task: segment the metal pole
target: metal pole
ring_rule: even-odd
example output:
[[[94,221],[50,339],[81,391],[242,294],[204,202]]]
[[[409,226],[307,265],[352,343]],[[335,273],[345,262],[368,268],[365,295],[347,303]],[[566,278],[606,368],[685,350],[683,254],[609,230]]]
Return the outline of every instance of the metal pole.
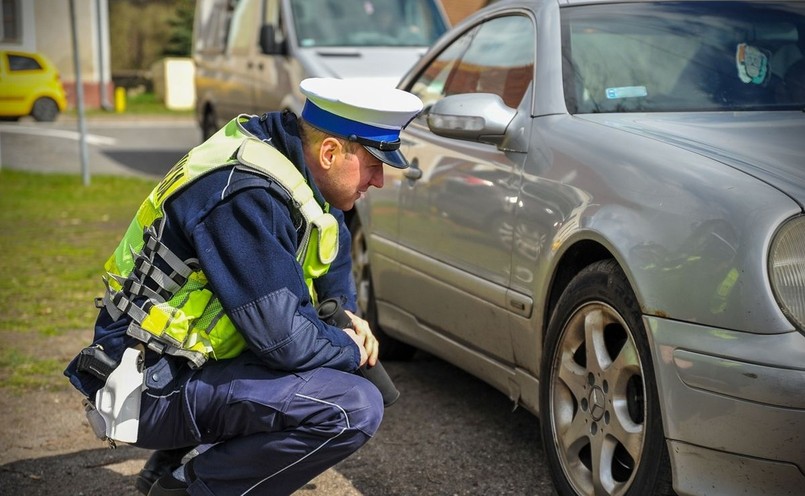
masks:
[[[100,105],[105,111],[111,108],[107,92],[107,88],[105,60],[105,49],[106,45],[105,32],[106,11],[103,5],[104,0],[96,0],[97,37],[98,48],[99,86]]]
[[[74,0],[70,0],[69,4],[70,8],[70,13],[72,33],[72,40],[74,55],[74,64],[76,91],[76,100],[78,115],[80,142],[81,165],[83,184],[87,187],[90,183],[90,179],[88,161],[88,153],[86,137],[86,129],[84,117],[84,99],[79,52],[79,48],[77,24],[75,10]]]

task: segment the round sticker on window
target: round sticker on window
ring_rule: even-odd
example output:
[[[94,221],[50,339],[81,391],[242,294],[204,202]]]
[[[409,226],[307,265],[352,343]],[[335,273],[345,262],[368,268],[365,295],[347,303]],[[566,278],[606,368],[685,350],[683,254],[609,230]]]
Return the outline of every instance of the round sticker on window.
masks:
[[[739,78],[745,83],[750,83],[760,85],[765,84],[770,77],[771,73],[769,69],[769,52],[760,48],[744,43],[739,43],[736,49],[736,62]]]

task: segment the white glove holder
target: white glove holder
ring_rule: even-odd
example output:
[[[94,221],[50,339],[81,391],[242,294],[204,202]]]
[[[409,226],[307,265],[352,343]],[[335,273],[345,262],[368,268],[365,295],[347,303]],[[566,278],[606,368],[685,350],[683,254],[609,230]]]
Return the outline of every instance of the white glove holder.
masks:
[[[104,387],[97,391],[95,404],[96,408],[105,421],[106,427],[106,436],[112,440],[129,443],[136,443],[138,436],[139,418],[142,392],[144,388],[143,353],[139,348],[128,348],[124,353],[120,363],[109,376]]]

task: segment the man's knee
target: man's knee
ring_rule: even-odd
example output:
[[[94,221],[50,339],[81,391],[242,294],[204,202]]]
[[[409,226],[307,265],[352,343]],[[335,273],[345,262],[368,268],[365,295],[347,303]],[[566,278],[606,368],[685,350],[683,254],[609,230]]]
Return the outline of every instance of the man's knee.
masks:
[[[371,437],[378,429],[383,417],[384,409],[382,397],[377,388],[368,381],[362,381],[348,393],[349,403],[356,406],[349,411],[349,420],[352,427],[361,431]]]
[[[294,417],[304,419],[305,423],[315,424],[320,427],[340,431],[344,430],[359,431],[370,437],[374,435],[379,426],[383,416],[383,401],[379,391],[373,384],[358,375],[324,369],[315,372],[308,384],[307,391],[301,391],[297,395],[299,400],[292,409]]]

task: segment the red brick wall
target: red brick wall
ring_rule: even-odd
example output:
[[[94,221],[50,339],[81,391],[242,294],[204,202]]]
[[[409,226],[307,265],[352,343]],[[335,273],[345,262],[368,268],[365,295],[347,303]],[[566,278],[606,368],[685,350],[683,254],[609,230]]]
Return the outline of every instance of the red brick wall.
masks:
[[[474,12],[490,3],[490,0],[441,0],[452,26],[456,24]]]
[[[82,82],[85,109],[97,109],[101,107],[100,83],[95,82]],[[68,102],[68,108],[76,109],[76,86],[75,82],[64,82],[63,84]],[[112,107],[114,104],[114,86],[112,82],[107,83],[106,96],[107,101]]]

